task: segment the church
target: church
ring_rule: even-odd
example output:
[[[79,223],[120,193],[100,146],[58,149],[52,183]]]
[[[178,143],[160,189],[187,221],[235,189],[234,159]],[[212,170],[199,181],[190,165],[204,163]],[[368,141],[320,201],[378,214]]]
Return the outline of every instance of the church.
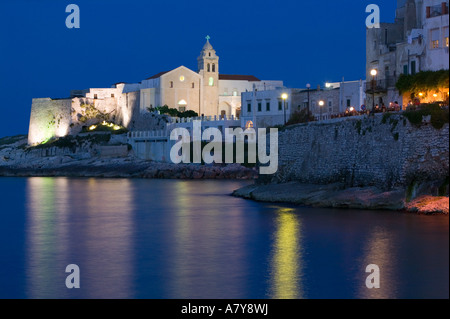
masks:
[[[77,134],[87,127],[97,123],[100,115],[119,125],[123,126],[130,130],[148,130],[161,129],[157,124],[153,124],[150,110],[163,105],[183,111],[191,110],[196,112],[199,116],[215,116],[240,118],[241,110],[241,92],[271,90],[283,87],[283,81],[263,81],[251,75],[232,75],[219,73],[219,58],[209,40],[208,36],[197,60],[198,68],[196,72],[184,66],[180,66],[172,70],[161,72],[147,78],[138,83],[117,83],[108,88],[91,88],[83,90],[72,90],[69,98],[33,98],[32,102],[28,141],[30,145],[35,145],[56,137]]]
[[[211,37],[207,36],[206,41],[197,59],[197,73],[184,66],[180,66],[172,70],[158,73],[142,81],[138,84],[124,84],[124,90],[128,92],[128,86],[132,89],[139,87],[140,95],[140,109],[143,113],[149,108],[166,105],[179,111],[192,110],[200,115],[209,116],[219,115],[224,116],[235,116],[239,117],[241,108],[241,92],[256,90],[268,90],[283,87],[283,81],[263,81],[252,75],[232,75],[219,73],[219,57],[209,41]]]

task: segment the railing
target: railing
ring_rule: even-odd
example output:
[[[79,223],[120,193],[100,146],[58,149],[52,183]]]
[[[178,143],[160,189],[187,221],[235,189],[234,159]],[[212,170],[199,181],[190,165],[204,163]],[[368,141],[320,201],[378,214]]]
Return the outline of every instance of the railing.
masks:
[[[375,93],[381,93],[386,92],[388,88],[394,88],[397,81],[397,77],[389,77],[379,80],[367,80],[364,84],[364,90],[365,92],[370,94]]]
[[[165,130],[154,130],[152,131],[132,131],[128,132],[127,137],[130,138],[164,138],[168,136],[167,131]]]
[[[195,120],[199,120],[203,122],[214,121],[230,121],[239,120],[239,117],[232,115],[227,117],[226,115],[223,116],[219,115],[215,115],[213,116],[193,117],[184,118],[174,117],[170,117],[170,122],[173,123],[189,123],[194,121]]]

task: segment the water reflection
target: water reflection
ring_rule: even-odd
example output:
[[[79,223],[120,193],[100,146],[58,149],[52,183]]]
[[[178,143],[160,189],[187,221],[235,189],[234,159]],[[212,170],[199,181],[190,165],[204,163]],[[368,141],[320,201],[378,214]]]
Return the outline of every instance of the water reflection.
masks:
[[[28,207],[28,233],[27,243],[28,253],[27,292],[30,298],[51,298],[56,296],[53,296],[55,284],[52,289],[48,283],[62,282],[61,269],[65,269],[64,261],[67,250],[67,193],[67,180],[63,179],[43,178],[29,178],[27,187]],[[59,189],[59,193],[54,191]]]
[[[79,296],[97,298],[126,298],[132,296],[132,243],[131,238],[133,227],[133,193],[129,180],[83,180],[60,178],[29,178],[27,184],[28,217],[27,260],[28,267],[27,290],[29,298],[62,298]],[[72,263],[77,264],[81,271],[81,289],[66,289],[65,284],[65,267]]]
[[[295,299],[304,298],[304,294],[301,280],[302,278],[303,265],[302,246],[302,227],[300,218],[293,209],[287,208],[279,208],[277,212],[276,221],[275,239],[272,250],[272,255],[270,267],[270,297],[276,299]]]
[[[210,187],[201,184],[201,190],[191,183],[179,182],[175,186],[176,198],[171,204],[170,210],[175,212],[174,227],[171,231],[174,240],[170,266],[173,271],[170,281],[169,290],[169,298],[226,298],[230,296],[245,298],[246,293],[243,286],[247,276],[245,249],[245,225],[243,213],[239,206],[233,206],[232,210],[227,210],[225,202],[221,200],[223,190],[218,183],[213,183]]]
[[[366,246],[364,251],[364,255],[360,273],[368,277],[371,273],[365,273],[366,266],[370,264],[376,264],[380,270],[380,288],[374,288],[370,289],[366,287],[364,278],[359,277],[357,282],[361,283],[357,298],[362,298],[389,299],[396,298],[396,287],[398,284],[398,276],[394,271],[397,267],[395,260],[396,258],[395,243],[399,239],[394,238],[393,234],[386,229],[380,227],[376,227],[370,234],[365,242]]]

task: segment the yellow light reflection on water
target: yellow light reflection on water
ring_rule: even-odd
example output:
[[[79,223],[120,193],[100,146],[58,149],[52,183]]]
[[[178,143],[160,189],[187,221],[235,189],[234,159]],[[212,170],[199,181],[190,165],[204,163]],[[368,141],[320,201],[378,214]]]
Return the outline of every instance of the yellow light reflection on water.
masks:
[[[277,227],[275,234],[275,238],[272,250],[270,289],[270,297],[276,299],[299,299],[303,298],[303,289],[301,281],[302,273],[302,267],[301,263],[302,259],[301,242],[302,244],[301,231],[301,221],[294,209],[286,208],[280,208],[277,213],[276,223]]]
[[[111,180],[52,178],[35,177],[27,179],[27,293],[30,298],[61,298],[70,296],[70,291],[65,286],[65,269],[68,264],[74,263],[80,266],[82,274],[81,282],[86,295],[93,298],[128,298],[132,296],[131,286],[133,279],[131,236],[134,228],[132,216],[134,199],[130,180]],[[115,283],[106,287],[106,283]],[[73,254],[74,250],[80,253]]]

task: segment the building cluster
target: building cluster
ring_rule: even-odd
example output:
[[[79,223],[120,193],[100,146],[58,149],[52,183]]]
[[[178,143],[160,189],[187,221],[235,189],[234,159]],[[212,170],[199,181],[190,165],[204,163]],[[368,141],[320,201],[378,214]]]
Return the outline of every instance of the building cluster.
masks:
[[[381,23],[379,28],[373,28],[367,29],[366,40],[366,74],[367,84],[365,90],[367,94],[367,105],[388,105],[396,100],[401,105],[406,105],[410,102],[408,97],[401,96],[396,88],[397,80],[401,74],[413,75],[421,71],[449,70],[449,1],[437,0],[398,0],[395,23]],[[448,87],[446,91],[436,92],[435,100],[445,100],[448,95]]]
[[[189,110],[196,112],[201,119],[231,120],[243,127],[267,127],[285,124],[297,112],[306,111],[310,118],[324,120],[355,112],[365,111],[375,107],[395,103],[401,107],[409,102],[404,100],[395,87],[399,74],[414,74],[421,71],[448,69],[448,28],[449,24],[448,1],[436,0],[398,0],[395,23],[381,23],[379,28],[368,28],[366,36],[366,80],[344,81],[315,86],[308,84],[301,88],[286,88],[281,80],[262,80],[252,75],[219,74],[219,57],[210,42],[208,36],[197,60],[197,72],[182,65],[172,70],[160,72],[137,83],[117,83],[108,88],[93,88],[71,91],[71,98],[63,99],[40,98],[33,99],[29,132],[29,145],[36,145],[54,137],[76,134],[91,124],[88,120],[96,112],[118,124],[132,130],[162,130],[159,120],[157,124],[147,115],[158,107],[166,105],[181,112]],[[182,121],[172,121],[173,124],[181,125]],[[137,124],[146,122],[148,127]]]

